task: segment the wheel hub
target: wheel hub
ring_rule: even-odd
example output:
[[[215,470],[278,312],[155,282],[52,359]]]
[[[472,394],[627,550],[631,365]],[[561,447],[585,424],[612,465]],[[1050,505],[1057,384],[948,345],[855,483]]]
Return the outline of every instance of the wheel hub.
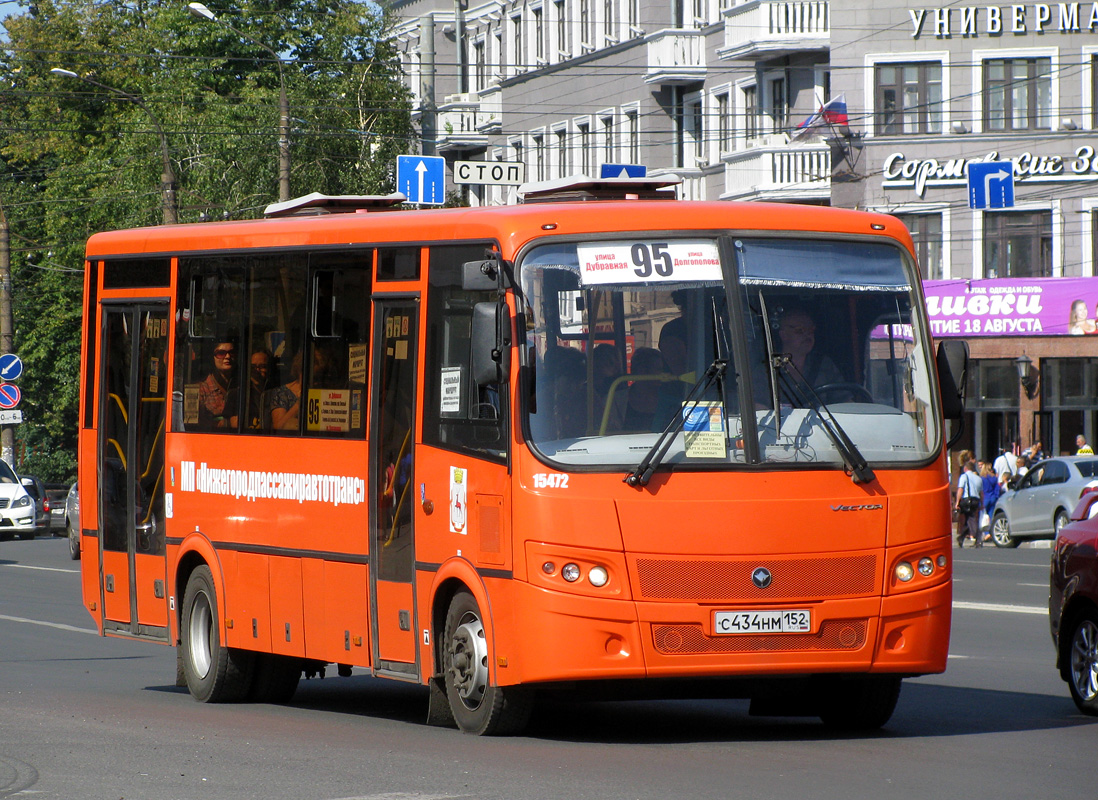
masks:
[[[463,704],[471,710],[478,708],[483,699],[488,683],[487,650],[483,626],[478,618],[472,617],[458,626],[454,632],[450,645],[450,670],[453,684]]]
[[[1098,694],[1098,627],[1091,620],[1085,620],[1077,630],[1072,643],[1071,660],[1071,671],[1073,683],[1080,697],[1087,701],[1093,700]]]

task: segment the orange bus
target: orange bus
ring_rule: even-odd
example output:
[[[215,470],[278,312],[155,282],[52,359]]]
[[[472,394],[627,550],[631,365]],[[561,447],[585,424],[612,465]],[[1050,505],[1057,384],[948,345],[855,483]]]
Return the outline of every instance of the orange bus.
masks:
[[[658,180],[529,185],[521,205],[472,209],[394,210],[399,198],[309,197],[271,207],[263,220],[158,227],[96,234],[87,242],[79,452],[83,600],[103,635],[178,645],[182,679],[198,701],[286,701],[305,677],[352,670],[429,686],[430,721],[477,733],[514,733],[526,724],[535,694],[584,691],[598,697],[684,695],[751,698],[754,713],[812,715],[842,728],[879,727],[891,717],[904,677],[944,671],[952,616],[950,505],[943,419],[958,419],[966,352],[932,347],[910,235],[893,217],[819,207],[677,201]]]

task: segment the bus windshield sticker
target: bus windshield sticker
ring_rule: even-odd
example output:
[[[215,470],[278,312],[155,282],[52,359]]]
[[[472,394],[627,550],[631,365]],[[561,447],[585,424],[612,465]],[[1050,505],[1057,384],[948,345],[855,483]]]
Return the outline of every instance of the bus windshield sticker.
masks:
[[[719,401],[699,402],[688,411],[684,406],[684,425],[685,455],[689,458],[714,458],[723,459],[727,457],[723,407]]]
[[[441,386],[440,415],[456,415],[461,413],[461,400],[462,370],[461,365],[441,368]]]
[[[666,241],[604,242],[583,243],[576,245],[582,283],[588,285],[666,282],[698,282],[722,280],[721,264],[716,243],[708,240],[670,240]]]
[[[200,392],[199,391],[200,384],[192,384],[184,386],[183,409],[183,420],[184,424],[191,425],[197,424],[199,420]]]
[[[348,370],[349,380],[351,383],[366,384],[367,360],[367,345],[364,343],[353,343],[348,345]]]
[[[466,498],[467,494],[466,487],[467,471],[461,468],[450,466],[450,477],[449,498],[450,502],[449,529],[452,533],[466,534],[466,519],[467,513]]]

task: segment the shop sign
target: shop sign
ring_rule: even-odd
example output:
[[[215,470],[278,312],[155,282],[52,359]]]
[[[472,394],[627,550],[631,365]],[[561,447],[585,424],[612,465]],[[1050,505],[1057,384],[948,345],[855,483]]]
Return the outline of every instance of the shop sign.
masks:
[[[936,337],[1051,336],[1098,334],[1098,277],[1075,278],[956,280],[924,280],[923,285],[932,334]]]
[[[1084,145],[1075,149],[1073,156],[1049,155],[1037,155],[1027,152],[1008,159],[1001,158],[997,150],[984,156],[970,158],[962,157],[942,159],[929,158],[908,160],[902,152],[891,153],[883,162],[883,187],[891,189],[902,188],[912,189],[921,197],[925,196],[926,187],[965,186],[967,182],[967,168],[969,164],[999,161],[1009,161],[1013,163],[1014,178],[1017,183],[1029,184],[1055,182],[1098,181],[1098,150],[1092,145]]]
[[[981,36],[1000,36],[1006,33],[1017,35],[1057,33],[1066,34],[1087,32],[1092,34],[1098,26],[1098,3],[1056,3],[1014,4],[1006,6],[975,6],[959,8],[944,7],[935,9],[907,9],[912,27],[912,39],[928,34],[940,39],[956,36],[971,38]]]

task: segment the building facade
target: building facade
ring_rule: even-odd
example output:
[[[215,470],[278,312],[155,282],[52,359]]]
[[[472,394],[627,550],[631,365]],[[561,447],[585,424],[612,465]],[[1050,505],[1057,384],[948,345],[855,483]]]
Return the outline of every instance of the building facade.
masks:
[[[890,1],[831,5],[825,0],[407,0],[388,3],[398,22],[395,31],[422,136],[420,151],[455,161],[522,161],[531,182],[581,173],[597,176],[601,164],[644,164],[650,174],[682,177],[681,196],[687,199],[791,201],[831,204],[894,213],[908,225],[917,247],[936,336],[966,338],[974,359],[969,381],[970,416],[963,445],[992,458],[1000,447],[1041,438],[1048,453],[1073,452],[1075,435],[1098,439],[1098,222],[1098,113],[1098,4],[1052,3],[995,6],[963,0],[924,7]],[[968,166],[993,161],[1011,162],[1015,203],[1006,209],[970,209]],[[514,187],[470,185],[458,189],[470,205],[514,203]],[[825,104],[841,113],[818,116]]]

